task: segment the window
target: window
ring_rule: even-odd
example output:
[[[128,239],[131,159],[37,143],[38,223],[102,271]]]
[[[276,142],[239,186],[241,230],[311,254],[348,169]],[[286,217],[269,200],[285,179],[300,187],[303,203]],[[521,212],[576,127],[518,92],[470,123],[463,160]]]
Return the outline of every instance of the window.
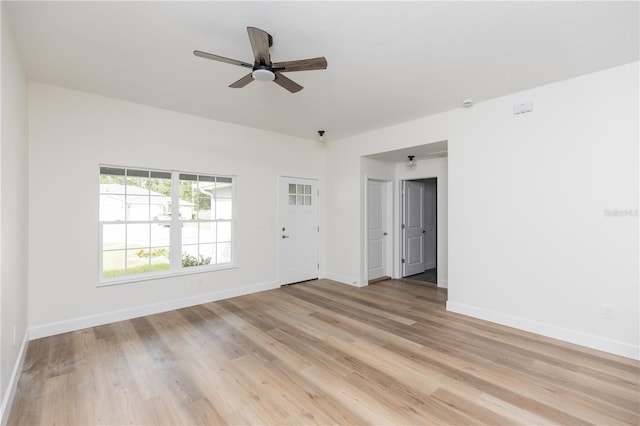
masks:
[[[288,205],[311,205],[312,196],[311,195],[311,185],[295,184],[290,183],[288,186]]]
[[[167,275],[233,265],[233,177],[102,166],[100,170],[100,203],[101,281],[113,281],[132,280],[149,275]]]

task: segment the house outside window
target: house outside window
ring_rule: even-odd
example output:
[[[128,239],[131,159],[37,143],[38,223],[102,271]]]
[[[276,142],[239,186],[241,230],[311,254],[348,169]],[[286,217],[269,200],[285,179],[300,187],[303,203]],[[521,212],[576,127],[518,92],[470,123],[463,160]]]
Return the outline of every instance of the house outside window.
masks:
[[[100,166],[100,203],[100,281],[104,284],[123,281],[132,281],[149,277],[178,274],[227,267],[233,264],[233,238],[234,233],[233,208],[234,187],[232,177],[207,174],[186,173],[121,167]]]

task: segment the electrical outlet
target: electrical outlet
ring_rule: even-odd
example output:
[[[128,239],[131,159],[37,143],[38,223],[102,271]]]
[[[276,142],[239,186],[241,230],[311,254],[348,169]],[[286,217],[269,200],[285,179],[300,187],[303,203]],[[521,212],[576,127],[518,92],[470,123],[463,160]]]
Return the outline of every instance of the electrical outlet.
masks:
[[[609,305],[602,305],[602,317],[605,319],[614,319],[615,317],[615,310],[613,306]]]

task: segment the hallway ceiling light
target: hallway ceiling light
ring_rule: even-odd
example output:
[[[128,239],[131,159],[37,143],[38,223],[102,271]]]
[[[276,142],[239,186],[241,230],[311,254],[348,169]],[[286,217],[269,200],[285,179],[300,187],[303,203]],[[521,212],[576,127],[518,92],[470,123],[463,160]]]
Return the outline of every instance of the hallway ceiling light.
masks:
[[[409,155],[408,157],[408,161],[406,162],[406,166],[409,167],[415,167],[417,163],[414,155]]]

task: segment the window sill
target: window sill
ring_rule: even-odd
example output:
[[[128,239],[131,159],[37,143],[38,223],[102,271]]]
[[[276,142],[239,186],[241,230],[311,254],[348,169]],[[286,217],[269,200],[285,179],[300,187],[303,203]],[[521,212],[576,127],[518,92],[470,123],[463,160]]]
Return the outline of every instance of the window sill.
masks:
[[[133,283],[153,280],[157,280],[173,278],[188,275],[207,273],[239,268],[235,263],[221,266],[202,268],[197,268],[194,270],[182,270],[178,272],[166,273],[156,273],[138,274],[130,276],[111,279],[102,279],[101,277],[96,287],[107,287],[117,285]]]

